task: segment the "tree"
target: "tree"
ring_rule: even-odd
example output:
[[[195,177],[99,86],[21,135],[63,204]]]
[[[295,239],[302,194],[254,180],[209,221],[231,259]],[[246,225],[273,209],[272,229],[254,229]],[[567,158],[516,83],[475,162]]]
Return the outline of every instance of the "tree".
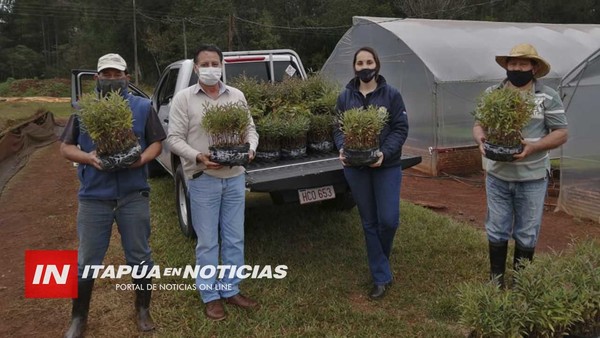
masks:
[[[249,48],[254,49],[265,49],[272,48],[272,46],[279,46],[283,45],[281,37],[275,30],[269,27],[275,24],[275,19],[272,13],[264,9],[257,18],[258,22],[262,23],[266,26],[256,26],[252,27],[249,31],[250,35],[248,39],[240,39],[240,41],[248,41]]]
[[[339,40],[352,24],[352,17],[356,15],[400,18],[409,17],[450,19],[566,23],[600,23],[600,3],[596,0],[581,0],[566,4],[561,0],[314,0],[137,0],[134,14],[131,0],[104,0],[99,2],[82,0],[0,0],[0,82],[11,76],[68,76],[72,68],[95,67],[98,57],[104,53],[115,52],[121,54],[128,62],[132,72],[134,63],[133,18],[135,14],[137,25],[138,60],[143,82],[151,84],[157,80],[161,70],[170,63],[185,57],[191,57],[200,43],[213,43],[226,50],[231,46],[235,50],[291,48],[298,52],[307,68],[319,69],[330,54]],[[24,57],[34,62],[28,69],[20,69],[20,63]]]
[[[0,51],[0,59],[7,69],[4,70],[8,76],[15,78],[30,77],[34,77],[38,75],[40,67],[43,63],[42,55],[26,46],[22,45],[19,45]]]
[[[405,13],[407,17],[437,19],[454,19],[463,16],[470,11],[470,7],[468,5],[468,0],[395,0],[393,3]]]

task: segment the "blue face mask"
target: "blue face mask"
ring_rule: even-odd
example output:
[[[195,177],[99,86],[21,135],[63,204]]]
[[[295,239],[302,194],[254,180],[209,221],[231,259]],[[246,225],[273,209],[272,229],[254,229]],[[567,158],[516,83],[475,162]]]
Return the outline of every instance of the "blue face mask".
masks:
[[[105,97],[108,93],[113,92],[119,92],[123,97],[127,93],[128,83],[127,79],[123,78],[124,79],[97,79],[97,89],[101,96]]]

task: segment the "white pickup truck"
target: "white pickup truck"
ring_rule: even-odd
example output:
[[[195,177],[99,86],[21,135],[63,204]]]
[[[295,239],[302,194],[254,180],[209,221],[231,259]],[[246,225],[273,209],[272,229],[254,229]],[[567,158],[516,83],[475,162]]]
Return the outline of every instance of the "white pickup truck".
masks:
[[[337,209],[351,209],[355,204],[343,174],[343,169],[336,152],[327,154],[309,154],[305,158],[266,163],[252,162],[246,168],[246,186],[249,191],[269,193],[275,204],[292,203],[303,204],[317,202],[326,203]],[[281,81],[287,76],[293,76],[305,79],[307,75],[298,54],[291,50],[271,50],[224,52],[224,61],[223,82],[243,74],[263,80],[273,82]],[[193,59],[176,61],[165,68],[154,90],[151,100],[163,126],[167,131],[172,98],[177,92],[198,82],[197,76],[193,71]],[[150,175],[155,174],[163,169],[173,176],[176,189],[176,200],[180,228],[183,234],[191,237],[195,235],[192,225],[186,183],[178,156],[170,152],[168,146],[163,142],[163,150],[155,162],[149,165]],[[94,75],[94,71],[84,70],[72,70],[72,104],[75,104],[81,92],[83,77]],[[402,161],[403,170],[421,162],[421,157],[403,156]],[[135,86],[130,85],[130,91],[135,95],[148,96]]]

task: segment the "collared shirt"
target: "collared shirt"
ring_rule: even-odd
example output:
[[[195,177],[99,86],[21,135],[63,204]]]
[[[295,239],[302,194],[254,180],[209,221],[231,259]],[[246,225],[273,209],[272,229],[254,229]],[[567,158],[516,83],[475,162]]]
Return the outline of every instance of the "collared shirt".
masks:
[[[201,126],[205,112],[208,107],[230,103],[241,103],[247,107],[247,103],[243,93],[237,89],[219,82],[219,92],[217,98],[212,98],[197,84],[182,90],[176,94],[173,99],[169,119],[169,125],[167,139],[167,143],[171,151],[181,157],[184,173],[187,179],[191,179],[195,173],[202,171],[211,176],[221,178],[228,178],[238,176],[246,170],[241,166],[228,167],[224,166],[220,169],[207,169],[204,164],[196,162],[198,153],[209,154],[210,136]],[[250,113],[247,114],[250,121],[248,128],[248,142],[252,151],[256,151],[258,144],[258,136]]]
[[[532,90],[534,95],[535,107],[530,120],[528,124],[523,128],[521,132],[525,141],[534,142],[538,141],[550,133],[553,129],[562,129],[567,128],[567,120],[563,104],[557,92],[551,88],[535,81]],[[485,159],[485,168],[488,173],[496,177],[506,181],[525,181],[545,178],[550,168],[550,164],[549,151],[540,151],[532,154],[518,161],[508,162],[501,162]],[[499,84],[488,88],[486,92],[502,87],[506,84],[506,80]]]
[[[228,91],[228,87],[228,86],[224,85],[224,83],[220,81],[218,84],[219,84],[219,88],[218,97],[227,91]],[[196,95],[200,92],[202,92],[207,95],[209,94],[199,85],[197,84],[194,86],[191,87],[194,88],[194,94],[196,94]],[[230,88],[232,88],[233,87],[229,87]]]

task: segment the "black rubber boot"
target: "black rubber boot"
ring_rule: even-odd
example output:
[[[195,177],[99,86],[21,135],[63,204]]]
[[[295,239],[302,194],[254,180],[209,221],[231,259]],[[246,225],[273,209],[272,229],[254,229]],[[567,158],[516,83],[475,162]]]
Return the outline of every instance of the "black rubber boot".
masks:
[[[521,247],[517,242],[515,245],[514,255],[513,268],[516,272],[517,271],[521,269],[525,260],[530,261],[532,261],[534,255],[535,247],[533,248],[529,248]]]
[[[86,328],[89,308],[94,282],[93,278],[92,280],[82,280],[78,281],[78,298],[72,299],[72,317],[69,328],[65,334],[65,338],[74,338],[83,337]]]
[[[155,325],[152,318],[150,314],[149,308],[151,299],[152,287],[152,278],[148,278],[144,279],[134,279],[134,283],[136,287],[136,297],[135,301],[136,319],[139,331],[145,332],[150,331],[155,329]]]
[[[496,281],[501,288],[505,288],[504,278],[506,265],[506,261],[508,245],[508,241],[500,242],[493,242],[489,241],[489,249],[490,267],[491,267],[490,274],[490,278],[492,281]]]

